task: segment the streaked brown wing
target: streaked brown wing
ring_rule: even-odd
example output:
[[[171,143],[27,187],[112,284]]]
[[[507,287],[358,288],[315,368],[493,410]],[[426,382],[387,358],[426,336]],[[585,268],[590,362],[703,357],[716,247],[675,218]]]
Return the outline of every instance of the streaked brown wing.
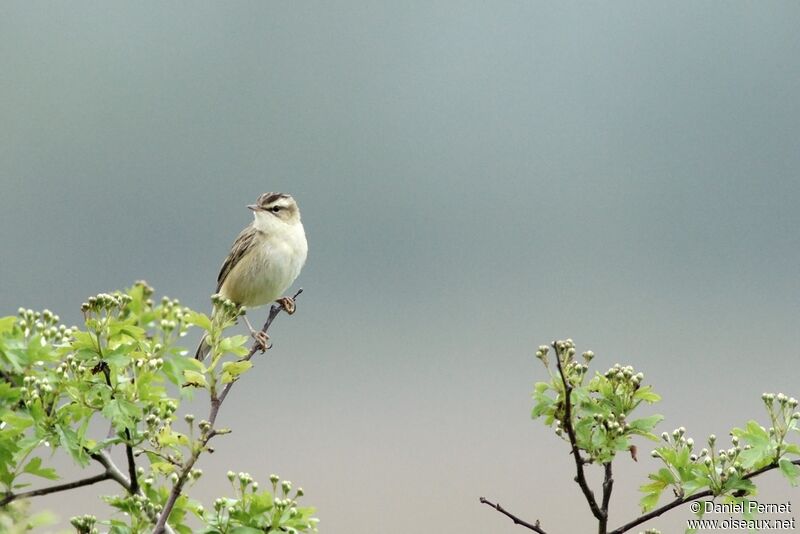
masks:
[[[221,267],[218,277],[218,283],[216,291],[219,292],[227,276],[238,263],[251,247],[258,232],[252,225],[248,225],[238,236],[235,241],[229,254]]]

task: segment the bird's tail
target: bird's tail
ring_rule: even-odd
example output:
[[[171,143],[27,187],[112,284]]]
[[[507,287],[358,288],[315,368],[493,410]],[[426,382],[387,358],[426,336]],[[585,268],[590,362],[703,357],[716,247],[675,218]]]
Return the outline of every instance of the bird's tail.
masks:
[[[208,334],[204,333],[197,348],[195,355],[195,359],[199,361],[203,361],[207,357],[211,350],[211,347],[207,341],[207,335]]]

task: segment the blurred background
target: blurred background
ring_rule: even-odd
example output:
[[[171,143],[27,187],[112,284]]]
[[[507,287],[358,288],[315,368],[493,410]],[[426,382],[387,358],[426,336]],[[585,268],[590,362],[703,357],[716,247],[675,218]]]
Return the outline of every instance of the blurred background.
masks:
[[[272,471],[303,487],[325,533],[511,533],[525,530],[477,501],[482,495],[555,533],[594,530],[564,443],[530,416],[532,384],[547,375],[533,355],[538,345],[571,336],[580,351],[592,349],[601,372],[616,362],[633,364],[665,399],[655,410],[667,416],[660,431],[683,425],[697,442],[754,418],[764,422],[762,391],[798,394],[800,327],[800,5],[793,2],[503,2],[226,2],[22,2],[0,4],[0,315],[14,314],[19,306],[53,309],[68,324],[80,322],[79,305],[90,295],[128,286],[139,278],[196,309],[207,310],[219,267],[236,235],[252,216],[244,207],[264,191],[290,191],[300,203],[311,252],[297,285],[306,289],[293,318],[281,317],[272,331],[275,348],[233,391],[219,417],[235,431],[218,442],[195,495],[208,503],[227,487],[226,470],[247,471],[264,484]],[[657,466],[643,440],[639,463],[620,458],[610,523],[615,527],[637,514],[638,487]],[[63,526],[71,515],[102,512],[95,495],[117,489],[110,483],[33,501],[36,508],[56,511]],[[763,478],[762,502],[797,501],[799,493],[774,472]],[[646,525],[681,532],[691,513],[684,508]],[[198,335],[185,338],[192,351]]]

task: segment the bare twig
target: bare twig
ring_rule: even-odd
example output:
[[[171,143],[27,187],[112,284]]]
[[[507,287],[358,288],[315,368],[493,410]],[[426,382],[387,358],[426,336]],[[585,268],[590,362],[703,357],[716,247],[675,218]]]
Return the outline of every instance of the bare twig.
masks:
[[[601,510],[603,514],[603,518],[599,520],[598,531],[601,534],[606,534],[607,530],[609,505],[613,486],[612,465],[611,461],[604,464],[604,480],[602,486],[603,491],[602,498]]]
[[[610,532],[609,534],[621,534],[630,530],[643,523],[661,515],[670,510],[686,503],[714,495],[711,490],[704,490],[683,498],[677,498],[663,506],[654,510],[635,519]],[[775,462],[759,469],[742,477],[742,479],[750,479],[777,468],[779,463]],[[792,461],[792,464],[800,466],[800,459]]]
[[[594,494],[588,484],[585,475],[584,465],[586,461],[581,455],[577,443],[571,415],[572,405],[571,395],[572,391],[572,387],[566,377],[561,360],[561,352],[558,347],[558,343],[554,341],[551,345],[555,351],[557,368],[564,388],[564,401],[565,405],[563,426],[567,433],[570,442],[571,450],[576,466],[576,475],[575,480],[580,487],[594,516],[601,522],[607,519],[607,513],[600,509],[595,498]]]
[[[235,381],[226,384],[220,393],[211,392],[210,407],[207,430],[201,435],[199,446],[195,447],[192,454],[186,461],[178,473],[178,479],[173,486],[168,499],[158,517],[153,534],[163,534],[168,527],[167,520],[179,496],[191,470],[202,452],[206,449],[208,443],[218,432],[214,425],[221,405],[227,396]],[[272,304],[269,315],[260,332],[266,334],[272,323],[284,308],[280,305]],[[249,352],[241,361],[249,361],[261,346],[260,342],[255,341]],[[294,300],[304,291],[300,288],[293,297]]]
[[[523,526],[539,534],[547,534],[539,525],[539,520],[532,524],[519,518],[506,510],[498,503],[493,503],[483,497],[480,497],[479,501],[493,508],[497,511],[511,519],[515,524]]]
[[[130,482],[114,463],[105,451],[100,451],[95,453],[90,454],[91,458],[98,462],[106,468],[106,472],[110,478],[114,480],[130,493],[131,486]]]
[[[0,501],[0,507],[4,506],[15,500],[45,495],[77,488],[90,485],[107,480],[111,479],[109,472],[104,472],[93,476],[67,483],[60,484],[38,489],[18,493],[8,492]]]

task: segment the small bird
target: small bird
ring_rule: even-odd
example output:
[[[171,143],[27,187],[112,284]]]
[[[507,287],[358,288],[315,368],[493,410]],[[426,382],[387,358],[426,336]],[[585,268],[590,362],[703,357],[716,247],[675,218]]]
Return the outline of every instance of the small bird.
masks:
[[[296,279],[306,261],[308,246],[298,206],[295,200],[288,194],[268,192],[259,196],[256,203],[247,206],[254,213],[254,220],[240,232],[221,268],[217,280],[217,294],[241,306],[256,307],[279,300],[289,314],[294,312],[294,303],[291,297],[280,298]],[[194,357],[200,361],[205,358],[211,349],[203,335]],[[253,336],[265,349],[268,337],[262,332],[255,330],[244,315],[243,317]]]

